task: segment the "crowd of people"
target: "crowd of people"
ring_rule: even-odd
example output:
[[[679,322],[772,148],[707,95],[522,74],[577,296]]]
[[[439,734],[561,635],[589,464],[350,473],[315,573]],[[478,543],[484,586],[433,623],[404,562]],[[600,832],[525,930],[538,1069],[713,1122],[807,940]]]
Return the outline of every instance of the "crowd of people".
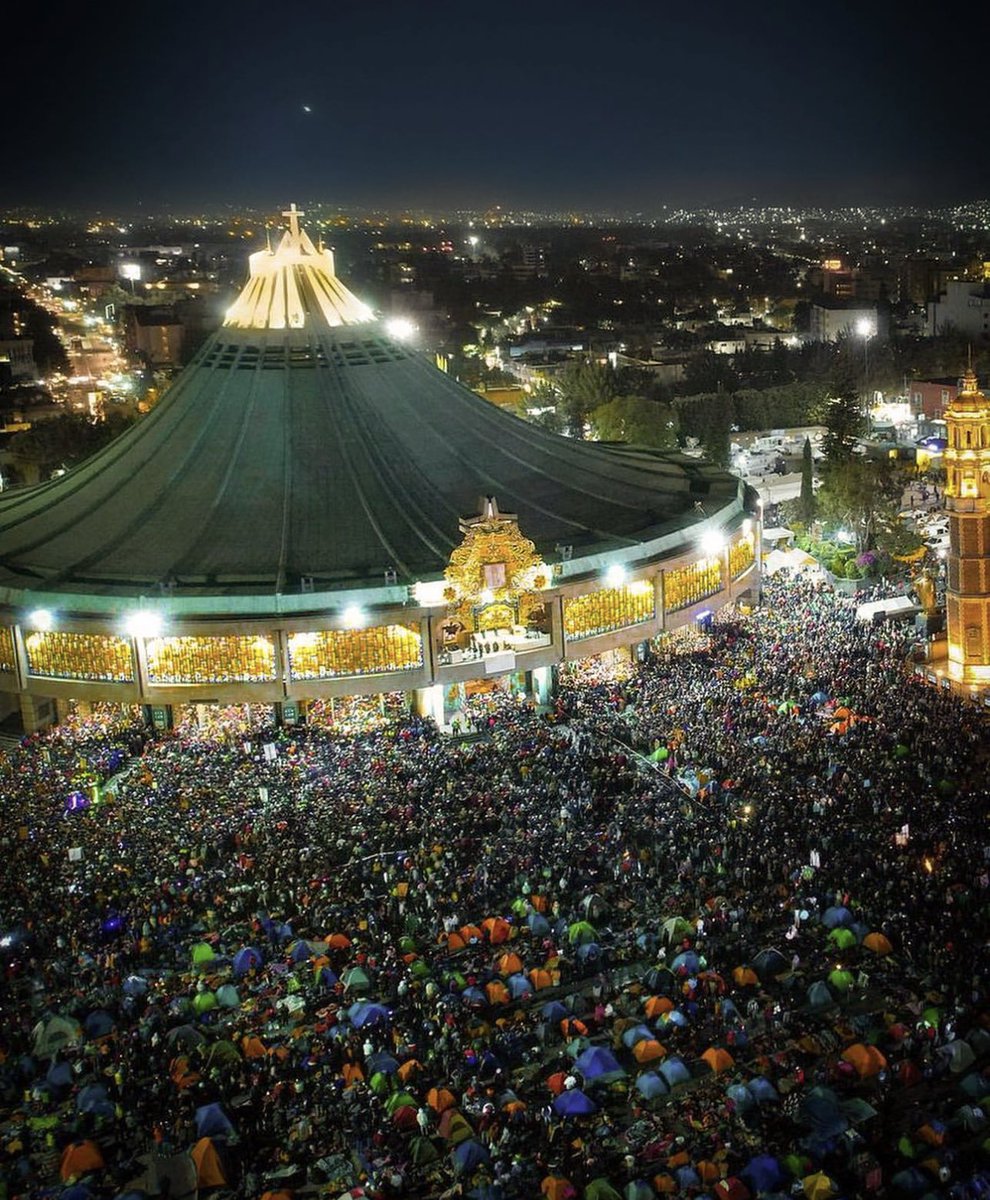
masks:
[[[215,737],[190,725],[158,736],[131,722],[77,721],[29,738],[1,764],[5,811],[0,862],[0,1194],[9,1197],[227,1194],[242,1197],[321,1195],[532,1197],[990,1195],[984,1098],[990,1097],[990,842],[987,837],[987,721],[984,711],[906,673],[907,632],[855,621],[853,605],[817,583],[776,579],[751,617],[721,616],[708,631],[662,645],[646,664],[619,677],[587,667],[561,688],[551,709],[489,697],[466,716],[475,735],[455,740],[414,716],[350,734],[305,727]]]

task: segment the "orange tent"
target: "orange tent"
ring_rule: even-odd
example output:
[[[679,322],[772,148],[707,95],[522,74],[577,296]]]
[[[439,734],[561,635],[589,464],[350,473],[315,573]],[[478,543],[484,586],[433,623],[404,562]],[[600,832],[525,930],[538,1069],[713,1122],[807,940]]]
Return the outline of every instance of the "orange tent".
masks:
[[[261,1200],[292,1200],[294,1194],[292,1190],[286,1189],[277,1191],[267,1191],[262,1193]]]
[[[455,952],[464,949],[467,943],[460,933],[456,932],[452,932],[446,936],[448,952]]]
[[[676,1169],[683,1166],[687,1166],[690,1161],[690,1156],[686,1151],[682,1150],[668,1157],[665,1164],[672,1169]]]
[[[466,945],[473,941],[480,943],[483,939],[482,930],[476,925],[467,924],[460,929],[460,934]]]
[[[841,1055],[842,1059],[853,1066],[860,1078],[869,1078],[876,1075],[888,1065],[885,1057],[876,1046],[857,1043],[846,1048]]]
[[[926,1123],[917,1129],[917,1135],[921,1140],[932,1146],[940,1146],[944,1144],[945,1138],[945,1134],[943,1130],[936,1131],[931,1124]]]
[[[870,932],[865,937],[862,944],[868,949],[881,956],[888,955],[892,953],[893,948],[891,943],[885,935],[879,932]]]
[[[336,932],[329,935],[326,940],[327,947],[337,949],[345,949],[350,947],[351,941],[347,936],[340,932]]]
[[[633,1048],[633,1055],[638,1063],[642,1064],[663,1058],[666,1054],[666,1050],[656,1039],[643,1039],[635,1044]]]
[[[565,1177],[549,1175],[543,1179],[540,1189],[542,1195],[548,1200],[573,1200],[578,1196],[578,1192],[570,1181]]]
[[[525,1111],[527,1107],[523,1101],[517,1099],[507,1102],[503,1107],[503,1111],[510,1114]]]
[[[202,1188],[219,1187],[227,1187],[227,1180],[215,1144],[211,1138],[205,1137],[198,1140],[191,1151],[191,1156],[196,1167],[198,1186]]]
[[[413,1074],[422,1069],[422,1065],[418,1060],[410,1059],[400,1065],[397,1072],[398,1076],[403,1082],[407,1082]]]
[[[252,1059],[265,1057],[267,1053],[265,1045],[257,1035],[245,1035],[242,1042],[242,1051],[245,1059]]]
[[[501,1004],[508,1003],[510,999],[509,993],[504,984],[499,981],[491,981],[484,988],[490,1004]]]
[[[90,1140],[81,1140],[70,1143],[63,1151],[60,1162],[60,1175],[62,1180],[66,1181],[73,1177],[77,1178],[90,1172],[101,1170],[105,1165],[102,1154],[96,1143]]]
[[[356,1063],[344,1063],[341,1073],[345,1082],[345,1086],[349,1086],[357,1082],[362,1082],[364,1079],[364,1074],[361,1067]]]
[[[509,939],[512,929],[511,925],[502,917],[489,917],[482,922],[482,929],[487,935],[490,944],[501,944]]]
[[[547,908],[547,900],[544,896],[536,894],[531,894],[530,898],[530,902],[535,911],[539,913],[544,913]]]
[[[199,1073],[191,1069],[189,1057],[182,1054],[171,1061],[170,1068],[170,1078],[179,1090],[192,1086],[199,1081],[201,1077]]]
[[[750,986],[759,986],[759,981],[757,976],[751,968],[743,966],[739,966],[733,969],[732,976],[734,981],[739,987]]]
[[[428,1105],[437,1113],[442,1113],[448,1109],[455,1107],[457,1102],[455,1096],[446,1088],[431,1087],[427,1093],[426,1100]]]
[[[660,1194],[674,1194],[679,1190],[679,1186],[670,1174],[662,1173],[655,1176],[653,1180],[654,1189]]]
[[[557,1071],[547,1078],[547,1085],[549,1089],[555,1096],[561,1094],[565,1089],[566,1072],[562,1071]]]
[[[439,1134],[452,1144],[456,1145],[474,1136],[474,1130],[463,1115],[455,1109],[448,1109],[442,1115],[438,1127]]]
[[[672,1000],[665,996],[650,996],[645,1003],[645,1011],[647,1016],[651,1018],[655,1018],[671,1011],[675,1008]]]
[[[539,990],[553,986],[553,978],[551,974],[548,970],[540,968],[535,968],[528,973],[528,977],[535,990]]]
[[[563,1018],[560,1023],[561,1031],[564,1037],[587,1036],[588,1032],[588,1027],[580,1020],[576,1018]]]
[[[708,1063],[714,1073],[730,1069],[734,1064],[734,1060],[730,1054],[724,1049],[712,1046],[708,1048],[701,1056],[702,1060]]]
[[[523,964],[518,955],[511,951],[502,954],[497,961],[497,969],[502,976],[507,976],[522,972],[523,968]]]
[[[718,1180],[722,1177],[722,1172],[717,1164],[710,1160],[701,1160],[694,1165],[704,1184],[712,1183]]]

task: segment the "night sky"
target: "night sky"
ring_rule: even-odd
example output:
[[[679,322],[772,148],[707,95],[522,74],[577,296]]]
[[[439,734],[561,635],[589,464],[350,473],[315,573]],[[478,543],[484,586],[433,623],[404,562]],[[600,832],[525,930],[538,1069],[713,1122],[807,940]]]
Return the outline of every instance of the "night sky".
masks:
[[[283,204],[287,199],[379,207],[490,207],[658,212],[662,205],[811,204],[949,204],[990,196],[980,55],[969,48],[977,6],[931,5],[922,21],[907,4],[870,3],[642,3],[632,0],[478,3],[298,0],[282,3],[218,0],[77,4],[62,10],[23,1],[19,19],[6,13],[3,75],[7,100],[0,164],[0,203],[92,208]]]

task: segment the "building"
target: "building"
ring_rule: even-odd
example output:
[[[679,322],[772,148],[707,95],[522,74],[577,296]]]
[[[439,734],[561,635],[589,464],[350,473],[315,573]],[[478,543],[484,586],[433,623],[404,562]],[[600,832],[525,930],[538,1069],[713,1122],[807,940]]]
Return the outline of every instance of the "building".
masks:
[[[948,443],[944,455],[946,473],[945,506],[949,519],[946,602],[948,677],[957,684],[983,689],[990,685],[990,402],[979,389],[975,375],[970,368],[964,376],[960,390],[945,411]]]
[[[151,367],[171,367],[181,364],[184,327],[173,305],[126,305],[124,311],[124,343],[129,352],[138,356]]]
[[[913,416],[922,416],[927,420],[938,419],[942,417],[946,409],[959,393],[960,381],[957,377],[943,377],[930,380],[912,380],[909,385],[910,405]]]
[[[336,275],[333,254],[309,240],[293,207],[279,245],[250,255],[250,277],[226,317],[148,416],[97,455],[55,481],[0,496],[0,689],[20,706],[26,729],[40,726],[70,699],[140,705],[166,726],[176,705],[248,703],[274,706],[276,718],[298,720],[312,702],[389,695],[447,721],[470,690],[505,687],[547,698],[559,663],[598,654],[624,654],[758,588],[759,518],[755,493],[734,476],[702,460],[630,446],[605,446],[552,435],[493,406],[392,336]]]
[[[951,280],[946,282],[944,291],[928,304],[927,336],[939,336],[952,331],[983,341],[990,339],[990,281],[982,280]]]
[[[843,337],[863,336],[862,331],[867,330],[867,336],[888,336],[885,315],[877,305],[859,305],[849,302],[819,299],[811,305],[810,314],[809,341],[834,342]]]

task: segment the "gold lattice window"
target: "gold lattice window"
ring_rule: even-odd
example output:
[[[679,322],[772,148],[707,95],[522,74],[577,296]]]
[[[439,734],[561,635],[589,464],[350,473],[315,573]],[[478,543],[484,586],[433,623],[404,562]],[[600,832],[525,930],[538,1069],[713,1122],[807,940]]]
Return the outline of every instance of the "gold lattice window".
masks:
[[[316,679],[411,670],[421,667],[423,662],[422,641],[418,625],[394,624],[363,629],[292,633],[288,638],[290,674],[294,680]]]
[[[744,534],[731,544],[729,550],[729,570],[731,579],[736,579],[751,566],[755,558],[754,540],[752,534]]]
[[[664,575],[664,605],[667,612],[674,612],[692,605],[720,591],[722,587],[722,564],[721,557],[705,558],[690,566],[666,571]]]
[[[274,640],[266,636],[175,636],[146,639],[145,646],[148,678],[154,685],[272,681],[277,677]]]
[[[16,669],[16,659],[13,632],[10,628],[0,626],[0,673],[14,673]]]
[[[566,640],[571,641],[598,635],[651,620],[655,614],[655,595],[652,580],[641,580],[616,588],[606,588],[564,601],[564,628]]]
[[[132,681],[134,677],[132,650],[130,641],[114,636],[53,631],[45,632],[38,631],[28,635],[25,640],[29,674],[43,677],[108,682]]]

